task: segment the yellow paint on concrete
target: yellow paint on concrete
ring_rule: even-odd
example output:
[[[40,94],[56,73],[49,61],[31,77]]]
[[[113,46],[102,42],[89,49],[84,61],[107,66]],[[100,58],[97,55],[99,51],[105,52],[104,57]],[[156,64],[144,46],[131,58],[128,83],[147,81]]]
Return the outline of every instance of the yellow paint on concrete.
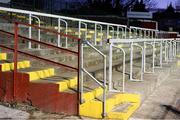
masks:
[[[2,64],[1,65],[1,71],[5,72],[6,71],[14,70],[14,63],[4,63]],[[17,65],[17,69],[28,68],[31,66],[30,63],[30,61],[20,61],[22,62],[18,62]]]
[[[5,53],[0,53],[0,60],[7,60],[7,54]]]
[[[180,58],[180,55],[176,55],[177,58]]]
[[[135,94],[118,94],[106,100],[106,110],[107,114],[106,118],[113,119],[127,120],[132,114],[136,111],[140,104],[140,96]],[[80,114],[81,116],[85,116],[94,118],[98,118],[101,119],[102,117],[102,110],[103,112],[102,106],[102,102],[97,100],[92,100],[87,102],[86,102],[80,105]],[[131,103],[131,105],[127,107],[124,111],[118,112],[114,112],[112,111],[115,107],[124,103],[127,103],[125,102]]]
[[[55,83],[59,85],[59,92],[62,92],[68,90],[70,88],[75,88],[73,87],[77,86],[77,77],[71,79],[58,82]]]
[[[93,30],[89,31],[90,34],[94,34],[95,32],[96,31],[91,31]]]
[[[87,35],[86,37],[87,39],[91,39],[92,37],[92,35]]]
[[[108,38],[109,39],[111,39],[113,37],[109,35]]]
[[[178,59],[177,63],[177,66],[180,66],[180,61]]]
[[[96,38],[96,41],[99,42],[101,41],[101,38]]]
[[[30,72],[27,72],[28,75],[29,73],[29,80],[32,81],[37,80],[43,78],[50,77],[55,75],[55,71],[54,68],[50,68],[48,69],[42,70]]]
[[[68,84],[68,80],[64,80],[66,81],[57,82],[56,84],[60,85],[59,86],[59,92],[62,92],[69,89],[67,82]]]
[[[102,33],[98,33],[98,36],[102,36],[104,34]]]

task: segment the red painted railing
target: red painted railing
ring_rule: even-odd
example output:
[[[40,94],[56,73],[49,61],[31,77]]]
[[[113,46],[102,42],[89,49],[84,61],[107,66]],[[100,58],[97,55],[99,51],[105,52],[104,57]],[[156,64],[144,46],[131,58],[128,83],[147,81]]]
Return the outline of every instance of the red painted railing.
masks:
[[[24,23],[16,22],[14,24],[14,33],[9,32],[1,30],[0,29],[0,33],[6,35],[4,36],[9,36],[14,37],[14,48],[11,48],[4,45],[0,45],[0,48],[6,49],[12,51],[14,54],[14,76],[13,85],[14,95],[15,97],[16,90],[15,86],[17,79],[18,81],[17,74],[17,59],[19,54],[21,54],[29,57],[35,59],[43,61],[56,66],[66,68],[64,69],[72,70],[77,72],[77,82],[78,87],[79,88],[79,82],[80,60],[80,49],[81,41],[80,39],[73,36],[61,33],[51,30],[28,24]],[[41,57],[25,52],[18,49],[18,46],[19,38],[24,39],[22,40],[38,44],[45,47],[53,49],[57,51],[63,51],[65,53],[74,55],[78,57],[77,68],[67,65],[57,62]],[[58,47],[54,45],[44,42],[33,39],[28,38],[24,36],[18,34],[19,30],[19,25],[23,25],[29,27],[35,28],[36,29],[40,29],[41,31],[48,32],[55,34],[56,36],[59,35],[70,38],[73,40],[77,41],[78,45],[78,51],[74,51],[67,49]],[[77,99],[78,103],[77,104],[78,108],[77,112],[79,109],[79,89],[78,90],[77,95],[78,96]]]

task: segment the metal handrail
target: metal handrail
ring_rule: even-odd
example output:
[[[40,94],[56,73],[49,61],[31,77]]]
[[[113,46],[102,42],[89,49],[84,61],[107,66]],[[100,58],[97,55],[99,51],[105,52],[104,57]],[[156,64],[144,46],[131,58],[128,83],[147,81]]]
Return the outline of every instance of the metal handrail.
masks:
[[[80,88],[81,98],[80,96],[81,100],[81,103],[83,103],[83,72],[84,72],[94,80],[97,84],[103,88],[103,102],[102,100],[103,104],[102,107],[103,111],[102,116],[105,117],[106,115],[106,55],[105,55],[100,51],[92,45],[87,41],[83,41],[82,45],[81,46],[81,81]],[[104,65],[103,80],[104,78],[103,84],[101,83],[86,70],[83,66],[83,61],[84,63],[83,58],[83,44],[85,44],[92,48],[93,49],[103,57],[104,61]]]
[[[154,62],[155,58],[154,53],[154,45],[151,44],[153,43],[144,42],[144,73],[154,73]],[[153,49],[152,58],[153,56],[152,64],[153,62],[152,71],[153,72],[147,72],[146,69],[146,44],[151,45]]]
[[[143,81],[143,74],[144,68],[143,70],[144,66],[144,52],[143,47],[136,43],[135,45],[132,41],[131,45],[131,49],[130,62],[130,81]],[[141,79],[139,80],[133,79],[132,74],[133,76],[133,46],[139,47],[141,49],[142,55],[141,69]]]
[[[78,42],[78,52],[73,51],[66,49],[57,47],[57,46],[40,41],[25,37],[18,34],[19,27],[20,23],[22,25],[24,25],[33,27],[37,29],[40,29],[42,28],[33,25],[22,23],[15,22],[14,27],[14,33],[11,33],[6,31],[0,30],[0,32],[4,34],[5,35],[14,37],[14,48],[7,47],[3,45],[0,45],[0,47],[14,52],[14,65],[13,78],[14,78],[12,82],[13,82],[13,95],[15,100],[16,94],[16,81],[18,80],[17,75],[17,68],[18,54],[21,54],[30,57],[34,59],[40,60],[50,64],[55,65],[59,67],[62,67],[66,69],[76,71],[77,73],[77,84],[79,88],[79,74],[80,66],[79,68],[80,63],[79,58],[80,60],[80,40],[81,39],[77,38],[67,35],[65,35],[61,33],[57,33],[57,32],[51,30],[47,30],[43,28],[42,29],[46,31],[62,35],[73,38]],[[19,50],[18,49],[18,39],[20,38],[24,40],[38,44],[42,45],[40,46],[45,46],[49,48],[56,49],[54,50],[62,51],[76,55],[78,58],[78,64],[77,68],[57,62],[41,57],[34,55],[30,54],[30,53]],[[79,103],[79,91],[78,89],[77,96],[77,100]],[[77,111],[79,111],[79,104],[77,104]]]
[[[32,15],[31,17],[33,17],[37,19],[38,21],[38,26],[41,27],[41,23],[40,18],[39,18],[36,16]],[[38,31],[38,40],[41,41],[40,38],[41,40],[41,32],[39,28]],[[40,49],[40,45],[38,45],[38,49]]]
[[[64,20],[60,18],[58,18],[58,31],[60,34],[61,30],[61,21],[65,23],[65,34],[67,34],[67,31],[68,25],[67,21]],[[61,39],[60,41],[61,37],[62,36],[58,35],[58,39],[57,46],[60,47],[61,47],[60,43],[61,45]],[[68,37],[66,35],[65,40],[65,48],[67,48],[67,43]]]
[[[125,92],[125,61],[127,60],[125,58],[126,57],[126,53],[125,50],[122,48],[117,46],[112,45],[112,47],[119,49],[123,52],[123,90],[122,91]],[[112,78],[111,78],[112,79]],[[111,80],[112,81],[112,80]]]
[[[102,30],[103,29],[102,25],[98,24],[96,25],[100,27],[101,39],[101,41],[100,45],[102,45],[102,37],[103,39]]]
[[[160,45],[160,59],[159,57],[160,66],[158,67],[153,66],[156,68],[162,68],[162,41],[160,42],[154,42],[156,41],[153,42],[154,46],[154,50],[156,50],[156,46],[155,48],[156,44]],[[155,53],[154,52],[154,54],[155,54]]]

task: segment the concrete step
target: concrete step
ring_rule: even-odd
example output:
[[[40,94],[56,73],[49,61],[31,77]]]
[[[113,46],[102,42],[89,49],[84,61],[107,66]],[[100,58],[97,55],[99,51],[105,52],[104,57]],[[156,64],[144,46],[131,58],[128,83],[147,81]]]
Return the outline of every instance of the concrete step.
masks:
[[[6,60],[7,58],[7,53],[0,53],[0,60]]]
[[[19,72],[21,72],[29,74],[29,80],[32,81],[38,80],[42,78],[45,78],[50,77],[55,75],[55,69],[53,68],[42,68],[44,69],[36,68],[29,68],[27,69],[19,70]]]
[[[10,63],[4,61],[4,62],[0,64],[0,69],[2,72],[14,70],[14,62],[10,62]],[[26,60],[18,62],[17,63],[17,69],[22,69],[29,68],[31,66],[30,61]]]
[[[111,96],[110,94],[106,100],[106,118],[111,119],[116,119],[127,120],[136,110],[139,107],[140,103],[140,96],[135,94],[125,94],[127,93],[121,94],[122,93],[117,93],[112,95]],[[98,100],[93,100],[86,102],[80,105],[80,114],[81,116],[85,116],[94,118],[98,118],[101,119],[102,117],[103,108],[102,105],[102,101]],[[120,111],[116,111],[119,109],[116,108],[120,107],[121,105],[121,109],[118,110]],[[127,105],[124,107],[124,104],[128,104],[127,103],[131,105]],[[124,108],[122,109],[123,106]]]

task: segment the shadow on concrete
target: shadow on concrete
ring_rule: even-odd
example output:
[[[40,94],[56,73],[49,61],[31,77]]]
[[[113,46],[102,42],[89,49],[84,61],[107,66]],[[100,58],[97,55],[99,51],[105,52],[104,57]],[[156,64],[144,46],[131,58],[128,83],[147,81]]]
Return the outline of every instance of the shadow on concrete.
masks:
[[[168,111],[173,113],[179,116],[180,116],[180,111],[176,108],[170,105],[160,105],[163,107]]]

